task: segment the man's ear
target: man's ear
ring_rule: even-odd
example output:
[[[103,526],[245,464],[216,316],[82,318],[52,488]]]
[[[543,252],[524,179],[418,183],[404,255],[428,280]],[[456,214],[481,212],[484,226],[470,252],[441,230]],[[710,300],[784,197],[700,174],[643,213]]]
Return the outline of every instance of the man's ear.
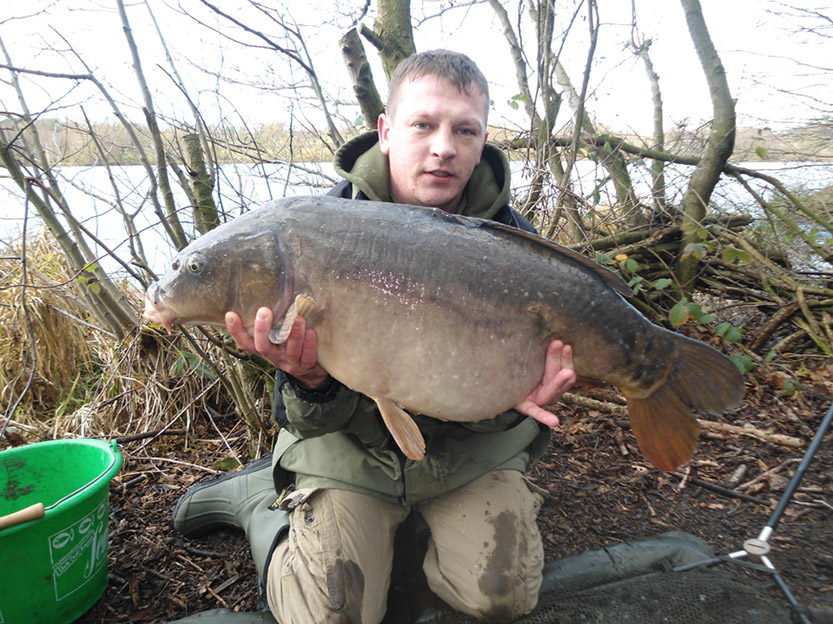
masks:
[[[379,137],[379,143],[381,152],[386,155],[389,155],[390,149],[390,142],[389,135],[391,127],[391,121],[386,113],[381,113],[378,118],[377,122],[377,126]]]

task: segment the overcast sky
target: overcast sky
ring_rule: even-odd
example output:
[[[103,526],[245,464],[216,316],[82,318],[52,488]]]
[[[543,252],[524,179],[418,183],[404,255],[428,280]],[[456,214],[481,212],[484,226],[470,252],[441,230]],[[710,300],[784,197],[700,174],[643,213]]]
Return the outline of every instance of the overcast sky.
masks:
[[[780,2],[761,0],[701,0],[709,30],[726,69],[742,126],[782,128],[831,113],[833,106],[833,41],[799,29],[821,22]],[[290,113],[321,123],[313,105],[291,104],[286,85],[305,80],[298,66],[265,47],[253,48],[235,44],[212,28],[254,43],[256,38],[242,35],[195,0],[147,0],[191,96],[211,122],[223,118],[254,125],[288,118]],[[50,72],[84,73],[84,68],[69,48],[86,61],[133,119],[141,120],[141,98],[114,0],[1,0],[6,6],[0,28],[3,43],[14,65]],[[650,91],[643,67],[626,46],[631,39],[631,3],[626,0],[599,0],[602,28],[591,79],[590,113],[600,122],[619,131],[651,132]],[[517,92],[514,67],[493,11],[485,4],[456,9],[423,21],[424,14],[435,14],[449,2],[412,0],[412,11],[419,24],[415,32],[418,50],[444,46],[465,52],[476,60],[492,84],[495,111],[491,121],[525,122],[506,102]],[[651,55],[662,86],[667,126],[685,120],[696,126],[711,117],[711,107],[705,81],[685,26],[683,10],[676,0],[635,0],[640,37],[652,39]],[[327,95],[344,103],[340,110],[351,121],[359,113],[352,103],[352,90],[336,42],[362,2],[343,0],[311,0],[303,2],[274,1],[271,5],[285,4],[284,15],[298,22]],[[127,5],[128,14],[158,111],[179,119],[191,119],[184,100],[171,78],[163,51],[143,0]],[[92,118],[113,118],[107,106],[89,85],[65,80],[28,77],[23,82],[33,113],[51,107],[50,116],[80,118],[79,103]],[[574,82],[579,83],[588,47],[584,9],[564,44],[561,57]],[[242,8],[244,0],[217,0],[220,7],[270,34],[280,31],[267,17]],[[0,103],[5,111],[19,111],[18,100],[7,84],[8,72],[1,72]],[[795,0],[795,4],[831,13],[826,4],[815,0]],[[384,82],[379,61],[372,56],[378,83]],[[516,18],[515,4],[508,2],[508,11]],[[202,27],[185,12],[205,21]],[[253,89],[245,83],[258,83],[263,89]],[[566,11],[558,26],[566,26]]]

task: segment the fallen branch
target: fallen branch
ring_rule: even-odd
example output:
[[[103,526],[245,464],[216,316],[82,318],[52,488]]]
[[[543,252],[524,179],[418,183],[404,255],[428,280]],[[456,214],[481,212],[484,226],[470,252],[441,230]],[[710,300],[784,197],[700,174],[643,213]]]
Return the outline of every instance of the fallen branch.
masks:
[[[762,499],[728,489],[714,483],[697,478],[684,475],[684,474],[675,471],[673,474],[682,480],[687,479],[688,482],[728,498],[734,498],[757,504],[766,507],[771,507],[770,503]]]
[[[739,426],[697,419],[702,431],[725,433],[750,436],[771,444],[786,446],[792,448],[800,448],[804,446],[804,441],[795,437],[782,434],[773,433],[758,429],[749,425]]]
[[[562,397],[561,401],[570,405],[616,414],[628,414],[626,406],[590,398],[586,396],[573,393],[567,393]]]
[[[154,437],[164,435],[184,435],[186,430],[179,429],[160,430],[154,431],[122,436],[118,436],[113,438],[118,444],[122,444]]]
[[[763,472],[752,479],[738,486],[737,489],[743,491],[777,473],[790,464],[800,462],[800,458],[790,458],[773,468]]]

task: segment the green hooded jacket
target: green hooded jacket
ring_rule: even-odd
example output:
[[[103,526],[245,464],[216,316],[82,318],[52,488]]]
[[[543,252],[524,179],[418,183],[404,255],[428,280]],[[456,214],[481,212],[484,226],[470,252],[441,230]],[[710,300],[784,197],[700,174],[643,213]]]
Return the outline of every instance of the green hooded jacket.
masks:
[[[334,381],[323,390],[307,391],[278,370],[274,419],[282,426],[274,450],[280,468],[294,478],[297,489],[315,487],[351,490],[400,504],[415,504],[455,489],[492,470],[505,469],[525,470],[531,460],[540,457],[546,449],[550,436],[549,428],[511,409],[489,420],[472,423],[445,422],[428,417],[414,416],[426,442],[426,457],[420,461],[406,459],[385,426],[373,400]],[[329,194],[347,198],[391,201],[388,159],[379,149],[377,132],[368,132],[353,139],[340,148],[334,157],[335,171],[345,179]],[[509,165],[505,153],[489,143],[464,192],[460,214],[492,219],[534,231],[531,225],[508,206],[510,195]],[[281,492],[287,480],[276,470],[276,485]]]

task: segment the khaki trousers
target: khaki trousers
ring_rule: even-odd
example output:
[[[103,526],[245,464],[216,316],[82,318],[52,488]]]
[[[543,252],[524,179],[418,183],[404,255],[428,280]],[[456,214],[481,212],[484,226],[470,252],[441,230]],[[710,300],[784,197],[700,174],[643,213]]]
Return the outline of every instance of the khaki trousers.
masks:
[[[316,624],[331,623],[378,624],[384,616],[392,569],[394,533],[409,514],[410,507],[385,502],[361,494],[340,490],[297,490],[283,503],[293,509],[289,534],[277,547],[270,562],[267,579],[267,596],[271,611],[281,624]],[[465,486],[415,506],[430,528],[431,534],[423,566],[430,588],[455,609],[482,619],[498,622],[509,622],[534,609],[542,580],[543,549],[536,521],[542,498],[532,490],[519,471],[492,471]]]

